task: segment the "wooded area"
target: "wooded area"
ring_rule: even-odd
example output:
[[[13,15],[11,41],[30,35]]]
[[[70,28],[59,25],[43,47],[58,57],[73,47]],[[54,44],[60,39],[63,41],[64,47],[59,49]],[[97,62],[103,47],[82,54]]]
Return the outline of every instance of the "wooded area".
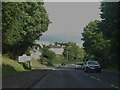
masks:
[[[85,50],[89,57],[89,58],[98,60],[102,63],[104,67],[116,67],[118,66],[118,62],[119,54],[118,56],[119,46],[119,39],[118,41],[119,37],[118,38],[119,34],[119,23],[120,19],[118,15],[119,13],[119,3],[117,2],[102,2],[101,7],[101,9],[100,7],[102,13],[101,14],[102,21],[100,21],[96,20],[89,23],[84,29],[84,33],[82,33],[83,38],[81,39],[84,41],[83,45]]]

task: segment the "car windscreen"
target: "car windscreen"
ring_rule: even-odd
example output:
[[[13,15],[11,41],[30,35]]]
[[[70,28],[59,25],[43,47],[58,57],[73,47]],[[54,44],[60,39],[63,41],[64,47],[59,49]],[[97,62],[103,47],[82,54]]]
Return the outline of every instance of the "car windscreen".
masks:
[[[84,65],[82,64],[76,64],[79,65]]]
[[[98,65],[98,62],[94,61],[92,61],[87,63],[90,65]]]

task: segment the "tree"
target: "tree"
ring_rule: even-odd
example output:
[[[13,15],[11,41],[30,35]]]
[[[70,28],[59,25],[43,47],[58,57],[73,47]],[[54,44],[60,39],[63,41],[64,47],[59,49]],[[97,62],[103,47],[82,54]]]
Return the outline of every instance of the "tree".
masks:
[[[119,13],[119,2],[102,2],[101,7],[101,13],[102,11],[101,15],[102,21],[100,22],[97,21],[91,22],[84,28],[83,39],[81,40],[86,41],[83,44],[84,48],[85,46],[85,51],[86,51],[88,55],[86,56],[92,56],[92,58],[94,58],[98,59],[104,63],[106,63],[103,65],[109,65],[111,67],[119,66],[116,64],[118,64],[118,60],[119,54],[118,56],[119,50],[119,23],[120,19],[118,15]]]
[[[33,46],[35,40],[39,38],[42,34],[42,33],[46,31],[50,22],[48,15],[43,5],[45,4],[42,2],[3,2],[2,5],[2,38],[3,53],[6,53],[10,55],[10,56],[15,58],[16,57],[19,55],[23,54],[28,48]]]
[[[118,56],[119,50],[119,27],[120,29],[119,25],[120,21],[119,15],[119,11],[120,5],[119,7],[120,2],[108,2],[110,3],[106,2],[102,2],[101,7],[101,13],[102,11],[101,18],[103,19],[102,21],[102,25],[101,30],[103,33],[106,39],[107,38],[109,40],[111,40],[111,47],[109,53],[109,54],[111,57],[112,62],[116,62],[115,66],[116,64],[117,66],[119,55]]]
[[[119,18],[118,15],[119,7],[119,3],[115,2],[108,2],[110,3],[106,2],[103,2],[101,5],[101,9],[102,15],[101,13],[102,23],[102,29],[101,30],[106,38],[111,39],[112,38],[114,33],[118,34],[117,33],[118,29],[119,29],[118,26],[118,22]]]
[[[106,60],[110,57],[106,57],[108,56],[109,49],[110,47],[110,43],[111,41],[104,38],[103,34],[100,29],[101,25],[101,21],[96,20],[92,22],[91,22],[84,28],[84,32],[82,34],[83,38],[81,39],[84,41],[83,45],[85,50],[89,57],[90,54],[89,60],[90,58],[99,60],[101,62],[105,62],[103,63],[107,62],[103,60]]]
[[[56,55],[53,51],[50,50],[46,47],[44,47],[43,50],[43,52],[41,56],[41,58],[42,56],[41,61],[43,58],[47,60],[47,65],[51,65],[49,66],[53,65],[52,62],[53,59],[55,59]],[[43,60],[42,62],[44,62]]]
[[[68,62],[72,62],[83,61],[84,57],[84,52],[83,48],[79,48],[76,44],[77,43],[73,43],[69,42],[68,43],[64,48],[63,56],[66,57],[64,58],[68,60]]]

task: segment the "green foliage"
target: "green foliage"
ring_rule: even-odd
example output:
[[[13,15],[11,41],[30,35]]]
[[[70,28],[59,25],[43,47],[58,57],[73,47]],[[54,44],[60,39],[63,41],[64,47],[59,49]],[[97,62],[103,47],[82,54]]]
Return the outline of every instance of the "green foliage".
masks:
[[[16,61],[13,60],[8,58],[9,57],[3,56],[2,59],[2,75],[5,76],[11,75],[17,73],[17,72],[21,72],[26,71],[23,66]]]
[[[47,48],[46,47],[43,51],[42,56],[48,59],[53,60],[51,59],[55,58],[55,53],[50,50]]]
[[[119,7],[119,3],[117,2],[108,2],[110,3],[106,2],[103,2],[101,5],[101,12],[102,10],[101,18],[103,19],[102,22],[102,29],[101,29],[105,36],[105,37],[110,39],[113,38],[113,34],[116,34],[119,35],[117,34],[119,29],[118,24],[119,19],[118,15]]]
[[[84,33],[82,33],[83,39],[81,39],[85,42],[83,44],[84,48],[88,55],[88,59],[92,58],[95,59],[100,60],[102,62],[103,60],[107,60],[109,58],[105,56],[108,56],[108,52],[110,47],[110,40],[105,39],[102,32],[101,32],[100,28],[101,22],[97,20],[94,21],[89,23],[84,29]]]
[[[102,21],[96,21],[96,20],[92,22],[89,23],[84,29],[83,38],[82,40],[84,41],[83,45],[85,50],[87,53],[85,57],[86,58],[93,58],[97,60],[101,60],[100,61],[103,65],[105,67],[113,67],[118,66],[117,63],[118,65],[118,60],[119,54],[118,56],[119,46],[119,39],[118,41],[119,37],[118,38],[119,34],[119,25],[118,27],[120,19],[118,16],[119,8],[118,10],[119,6],[119,3],[117,2],[102,2],[101,7],[101,13],[102,11],[101,15]]]
[[[93,21],[95,22],[90,22],[84,29],[84,33],[82,33],[83,37],[82,41],[83,39],[85,42],[83,44],[85,48],[85,50],[89,53],[94,54],[98,54],[95,52],[99,51],[103,52],[107,47],[109,47],[110,40],[109,42],[109,40],[105,40],[102,33],[99,29],[99,26],[101,22],[97,21]]]
[[[28,48],[32,46],[35,40],[39,38],[42,34],[42,33],[46,31],[50,22],[48,16],[48,15],[43,5],[45,3],[39,2],[3,2],[2,5],[2,31],[3,43],[2,41],[3,47],[3,53],[7,53],[11,55],[13,57],[23,54]]]
[[[41,61],[43,65],[43,62],[46,62],[47,60],[47,65],[50,66],[54,65],[52,64],[52,60],[55,59],[56,55],[53,51],[50,50],[46,47],[44,47],[43,50],[41,57]]]
[[[53,65],[56,66],[56,67],[62,63],[67,63],[63,56],[64,55],[56,55],[56,58],[52,60]]]
[[[80,48],[74,43],[69,42],[68,45],[66,45],[64,49],[63,56],[66,57],[64,58],[68,60],[68,62],[74,62],[77,61],[75,62],[79,61],[83,61],[85,52],[84,52],[83,48]]]
[[[120,2],[112,2],[106,3],[108,2],[103,2],[101,5],[101,12],[102,10],[101,18],[103,19],[102,21],[102,25],[101,29],[102,28],[101,30],[106,38],[109,40],[111,40],[111,47],[109,53],[110,56],[111,54],[111,59],[115,61],[114,62],[118,63],[119,53],[118,55],[119,51],[119,30],[120,26],[119,28],[120,17],[118,16],[119,14],[119,6]]]
[[[28,61],[20,64],[26,69],[31,70],[32,69],[31,64],[31,63],[32,62]]]

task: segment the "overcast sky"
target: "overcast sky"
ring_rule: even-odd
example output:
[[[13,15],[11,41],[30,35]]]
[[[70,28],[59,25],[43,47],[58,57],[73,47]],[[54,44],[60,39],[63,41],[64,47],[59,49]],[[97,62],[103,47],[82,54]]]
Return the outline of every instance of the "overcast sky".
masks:
[[[44,35],[40,37],[40,41],[41,43],[45,43],[48,42],[46,43],[57,42],[55,41],[60,42],[75,42],[81,45],[82,45],[83,42],[81,40],[82,36],[81,33],[83,32],[83,28],[91,21],[96,20],[100,20],[100,9],[99,11],[100,6],[100,2],[45,2],[45,7],[49,15],[50,21],[51,19],[52,24],[49,25],[48,30],[43,34]]]

